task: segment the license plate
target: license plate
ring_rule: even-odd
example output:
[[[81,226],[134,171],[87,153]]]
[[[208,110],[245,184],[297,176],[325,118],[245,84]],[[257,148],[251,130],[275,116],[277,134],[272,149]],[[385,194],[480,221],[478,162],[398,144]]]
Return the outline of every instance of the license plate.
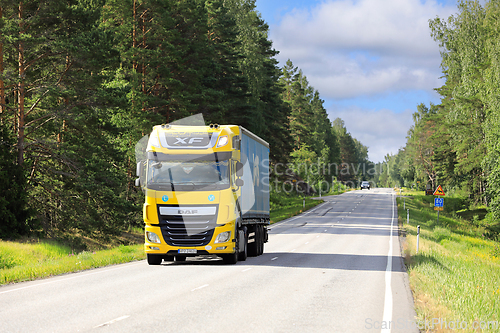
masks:
[[[178,249],[178,253],[181,254],[196,254],[197,252],[197,250],[195,249]]]

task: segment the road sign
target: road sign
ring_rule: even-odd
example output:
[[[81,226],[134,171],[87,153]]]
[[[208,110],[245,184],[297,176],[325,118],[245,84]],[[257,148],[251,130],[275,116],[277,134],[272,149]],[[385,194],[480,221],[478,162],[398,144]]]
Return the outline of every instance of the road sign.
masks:
[[[434,210],[439,211],[443,211],[444,209],[444,199],[442,198],[435,198],[434,203]]]
[[[442,188],[440,184],[437,189],[434,191],[433,195],[444,196],[445,196],[445,193]]]

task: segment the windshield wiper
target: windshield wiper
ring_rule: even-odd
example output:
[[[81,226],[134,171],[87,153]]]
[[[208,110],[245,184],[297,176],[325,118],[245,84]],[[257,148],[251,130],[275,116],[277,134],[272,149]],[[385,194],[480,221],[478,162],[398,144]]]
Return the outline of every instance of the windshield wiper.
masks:
[[[172,183],[149,183],[148,186],[148,188],[160,190],[166,190],[170,191],[174,188]]]

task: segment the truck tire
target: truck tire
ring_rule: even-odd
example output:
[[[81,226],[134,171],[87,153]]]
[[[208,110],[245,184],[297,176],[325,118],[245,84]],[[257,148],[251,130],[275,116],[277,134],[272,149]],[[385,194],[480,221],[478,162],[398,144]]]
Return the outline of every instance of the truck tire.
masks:
[[[222,258],[224,263],[227,264],[236,264],[238,260],[238,253],[234,252],[236,253],[228,254],[221,255]]]
[[[259,225],[258,227],[259,233],[258,231],[259,236],[258,241],[259,239],[258,245],[259,243],[258,250],[258,254],[256,255],[261,255],[264,253],[265,235],[265,229],[263,225]]]
[[[246,227],[244,227],[243,234],[244,232],[243,243],[244,244],[238,244],[243,247],[243,251],[239,252],[238,256],[238,260],[240,261],[244,261],[247,259],[248,255],[248,232]]]
[[[255,231],[254,242],[249,244],[249,255],[252,256],[259,256],[263,254],[264,242],[264,227],[261,225],[256,225],[255,227]]]
[[[253,256],[251,257],[258,256],[259,254],[259,225],[255,225],[254,228],[254,233],[253,242],[249,243],[248,244],[248,256]]]
[[[149,254],[148,252],[147,257],[147,261],[149,265],[160,265],[162,262],[162,257],[161,255]]]

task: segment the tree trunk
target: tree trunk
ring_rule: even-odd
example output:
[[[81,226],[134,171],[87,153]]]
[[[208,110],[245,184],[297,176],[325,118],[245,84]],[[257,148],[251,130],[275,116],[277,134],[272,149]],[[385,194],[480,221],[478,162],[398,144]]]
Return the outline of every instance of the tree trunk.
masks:
[[[18,122],[17,126],[18,134],[18,165],[22,166],[24,162],[24,143],[25,137],[24,133],[25,117],[24,105],[25,101],[25,69],[24,50],[24,46],[21,38],[18,46],[19,48],[19,72],[18,95]],[[22,0],[19,4],[19,33],[20,37],[24,32],[23,9],[23,3]]]
[[[132,41],[133,45],[132,45],[134,52],[136,52],[137,46],[137,5],[136,0],[134,0],[133,5],[133,24]],[[137,68],[137,62],[135,58],[136,53],[134,53],[133,64],[133,68],[136,72]]]
[[[5,101],[5,88],[3,78],[4,67],[3,66],[3,44],[0,39],[0,124],[4,123],[3,122],[3,116],[6,108]],[[3,10],[1,6],[0,7],[0,19],[2,19],[3,15]]]

